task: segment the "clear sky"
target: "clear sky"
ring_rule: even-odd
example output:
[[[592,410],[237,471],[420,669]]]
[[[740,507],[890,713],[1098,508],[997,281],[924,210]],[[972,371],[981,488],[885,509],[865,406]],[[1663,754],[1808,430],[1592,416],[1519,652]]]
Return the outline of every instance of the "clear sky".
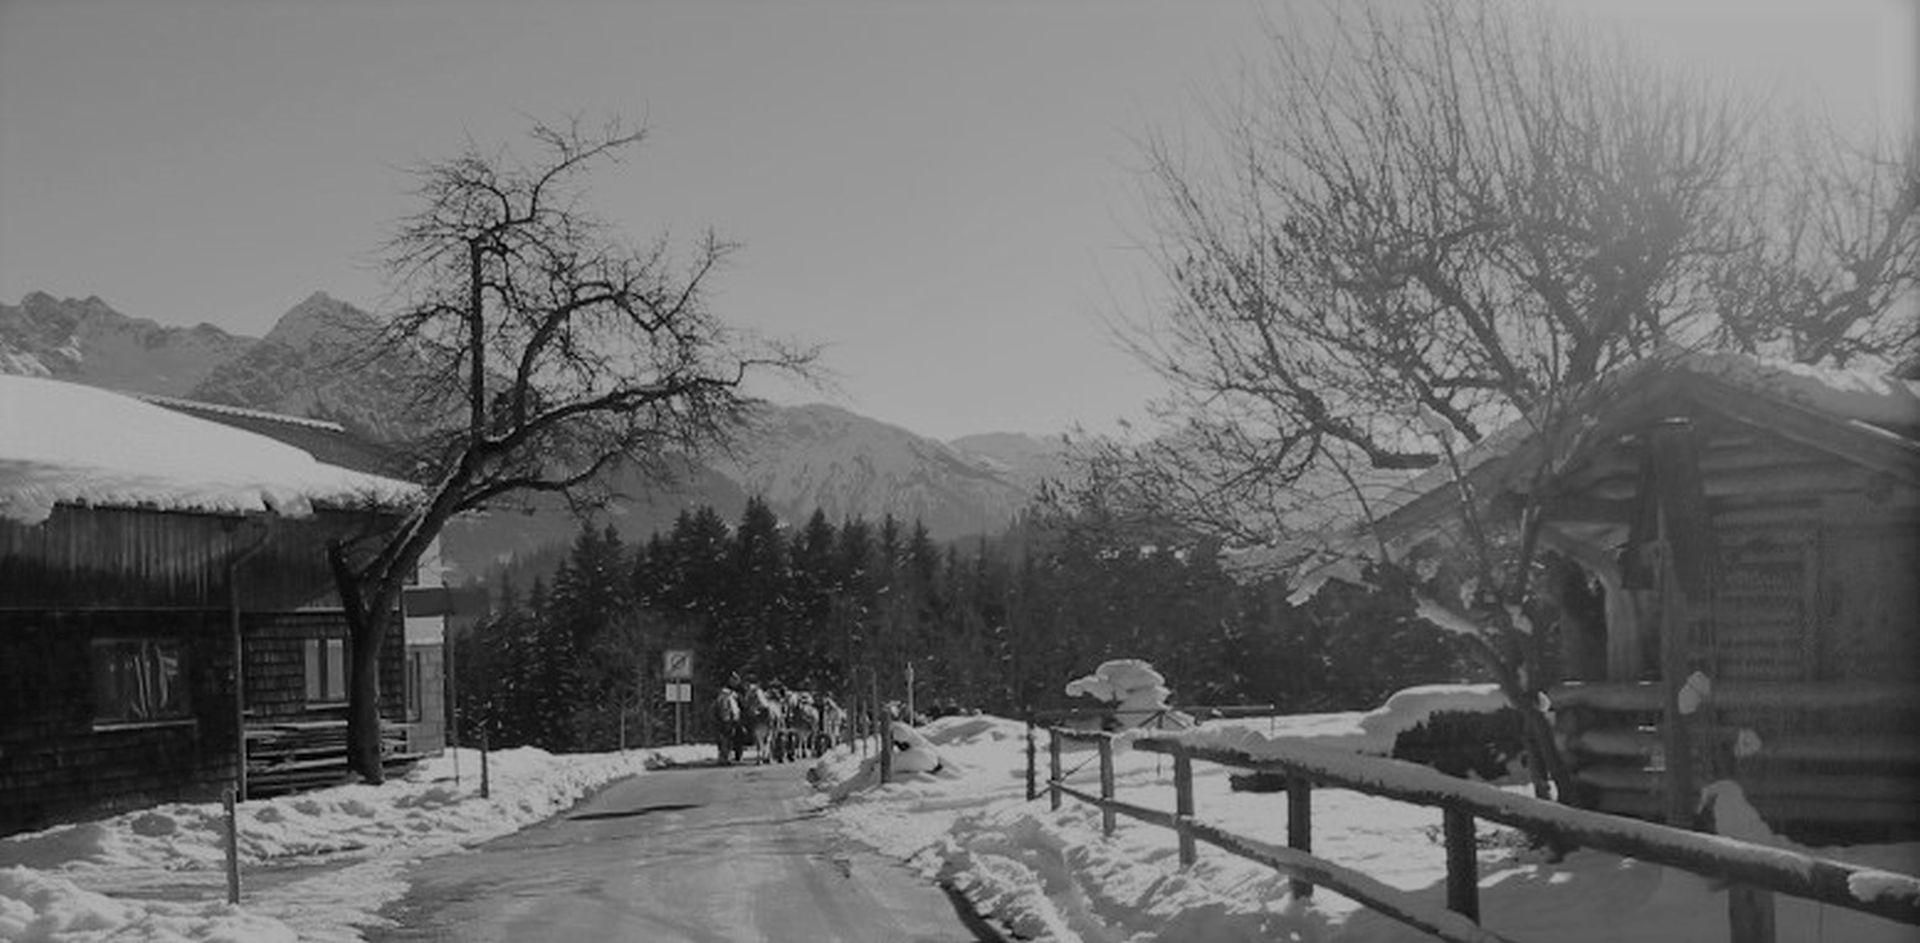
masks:
[[[0,298],[11,303],[30,291],[101,297],[126,314],[182,326],[202,321],[254,335],[316,289],[373,309],[383,296],[373,254],[405,203],[405,165],[456,151],[467,137],[488,145],[515,140],[533,118],[621,115],[654,134],[632,161],[595,177],[595,206],[641,240],[665,229],[689,238],[710,224],[746,246],[718,284],[721,313],[738,324],[826,343],[840,392],[816,397],[941,438],[994,430],[1049,432],[1136,416],[1158,385],[1108,342],[1102,315],[1140,310],[1158,290],[1140,252],[1138,138],[1149,129],[1200,135],[1195,104],[1225,84],[1239,56],[1257,52],[1262,8],[1285,0],[879,0],[631,2],[0,0]],[[1916,0],[1608,0],[1590,9],[1642,36],[1658,52],[1790,97],[1816,93],[1849,120],[1903,120],[1912,100]]]

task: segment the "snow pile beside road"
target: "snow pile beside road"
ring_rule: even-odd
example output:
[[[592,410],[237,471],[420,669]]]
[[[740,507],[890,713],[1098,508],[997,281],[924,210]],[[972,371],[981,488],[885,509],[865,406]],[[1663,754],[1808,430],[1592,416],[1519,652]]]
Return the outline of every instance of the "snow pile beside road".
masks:
[[[271,918],[252,915],[224,903],[174,904],[160,902],[130,903],[82,889],[69,880],[22,867],[0,868],[0,939],[25,941],[67,939],[247,941],[253,943],[295,943],[297,936],[285,923]]]
[[[0,839],[0,940],[357,940],[359,927],[376,923],[378,909],[405,892],[397,873],[409,860],[448,852],[509,833],[564,810],[606,782],[644,771],[652,752],[555,756],[531,747],[494,752],[489,756],[490,799],[479,798],[479,753],[459,750],[460,782],[454,783],[454,755],[440,756],[381,786],[353,785],[245,803],[239,809],[239,846],[244,892],[240,908],[227,907],[225,900],[224,812],[219,804],[172,803],[124,815]],[[653,751],[683,762],[711,755],[711,746]],[[337,865],[302,877],[317,861]]]
[[[945,718],[918,729],[946,760],[941,774],[903,776],[887,786],[874,786],[872,759],[850,752],[827,758],[814,772],[824,790],[842,795],[831,812],[851,834],[963,891],[981,912],[1034,941],[1145,941],[1163,939],[1208,943],[1262,939],[1303,939],[1339,943],[1408,943],[1429,938],[1323,889],[1296,901],[1283,875],[1202,844],[1197,865],[1181,870],[1172,832],[1122,817],[1113,837],[1102,836],[1099,811],[1068,797],[1059,812],[1050,811],[1044,789],[1048,756],[1043,738],[1036,751],[1042,794],[1025,800],[1025,725],[992,717]],[[1704,878],[1598,852],[1580,851],[1553,865],[1532,860],[1519,836],[1504,828],[1480,823],[1481,909],[1488,928],[1511,938],[1592,943],[1628,939],[1657,943],[1726,937],[1726,888]],[[1446,863],[1438,810],[1325,787],[1313,793],[1314,853],[1443,907]],[[1473,706],[1473,692],[1454,690],[1409,698],[1376,712],[1208,722],[1182,739],[1245,747],[1303,740],[1336,756],[1360,752],[1394,724],[1414,725],[1430,705]],[[1197,761],[1194,766],[1197,816],[1201,821],[1270,843],[1286,844],[1284,796],[1230,791],[1227,768]],[[1780,896],[1776,900],[1780,938],[1891,942],[1912,940],[1911,927]],[[1116,754],[1117,795],[1124,802],[1165,810],[1174,808],[1171,762],[1157,754],[1124,749]],[[1817,853],[1904,874],[1920,873],[1920,844],[1821,849]],[[1068,785],[1097,792],[1097,758],[1090,746],[1070,745],[1062,754]],[[871,789],[845,788],[864,774]]]

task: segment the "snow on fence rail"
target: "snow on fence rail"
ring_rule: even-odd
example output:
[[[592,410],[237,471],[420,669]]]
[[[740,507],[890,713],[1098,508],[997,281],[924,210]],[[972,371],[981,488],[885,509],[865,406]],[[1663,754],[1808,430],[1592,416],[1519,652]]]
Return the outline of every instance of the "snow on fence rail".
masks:
[[[1920,878],[1758,844],[1574,808],[1455,778],[1415,764],[1300,743],[1263,743],[1260,755],[1209,741],[1220,739],[1209,732],[1146,736],[1050,727],[1048,792],[1052,808],[1058,810],[1063,794],[1094,805],[1103,811],[1103,832],[1111,834],[1116,813],[1176,831],[1182,866],[1194,863],[1196,839],[1291,875],[1296,897],[1322,885],[1392,918],[1454,943],[1482,943],[1504,939],[1478,926],[1478,879],[1473,830],[1476,817],[1520,828],[1566,847],[1587,847],[1738,884],[1729,895],[1730,932],[1736,942],[1770,943],[1773,937],[1772,891],[1920,926]],[[1311,789],[1319,784],[1442,809],[1447,863],[1447,909],[1442,911],[1359,873],[1311,855]],[[1194,820],[1192,759],[1287,776],[1288,848],[1283,848],[1232,834]],[[1136,749],[1170,755],[1174,762],[1176,809],[1171,813],[1121,802],[1114,798],[1113,744],[1118,738]],[[1064,785],[1060,750],[1064,741],[1091,742],[1100,750],[1100,794],[1096,796]],[[1030,733],[1028,756],[1028,799],[1035,799],[1035,753]]]

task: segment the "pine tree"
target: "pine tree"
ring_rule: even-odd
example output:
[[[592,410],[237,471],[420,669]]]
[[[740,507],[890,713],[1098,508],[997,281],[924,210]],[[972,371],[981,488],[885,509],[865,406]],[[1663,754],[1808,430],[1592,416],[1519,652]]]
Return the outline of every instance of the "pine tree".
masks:
[[[719,658],[764,681],[790,673],[795,646],[791,636],[786,591],[789,585],[785,539],[777,519],[762,498],[750,498],[735,531],[727,565],[732,591],[725,607],[725,630],[719,641]],[[798,679],[782,678],[792,684]]]
[[[797,645],[794,657],[803,675],[815,678],[819,687],[836,691],[843,689],[847,665],[847,653],[837,644],[838,636],[834,634],[835,601],[840,593],[836,552],[836,531],[821,510],[816,509],[793,542],[790,555],[792,626]]]

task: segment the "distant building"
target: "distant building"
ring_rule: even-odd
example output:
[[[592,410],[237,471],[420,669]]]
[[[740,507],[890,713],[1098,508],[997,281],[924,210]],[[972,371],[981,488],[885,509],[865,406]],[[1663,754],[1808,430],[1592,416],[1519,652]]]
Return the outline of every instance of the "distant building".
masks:
[[[274,439],[104,390],[38,378],[0,376],[0,833],[174,799],[208,798],[246,778],[254,792],[340,778],[343,761],[347,629],[323,555],[327,540],[388,522],[415,493],[411,484],[327,463]],[[382,667],[383,717],[404,720],[404,627],[395,618]]]

